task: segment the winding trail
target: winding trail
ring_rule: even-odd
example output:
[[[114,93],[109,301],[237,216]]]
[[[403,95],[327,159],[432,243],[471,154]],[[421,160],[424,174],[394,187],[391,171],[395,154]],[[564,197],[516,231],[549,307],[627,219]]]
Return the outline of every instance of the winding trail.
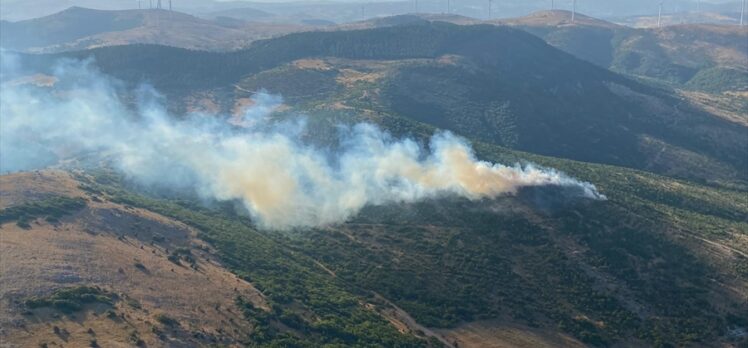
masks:
[[[412,333],[421,333],[428,337],[432,337],[438,340],[447,347],[453,348],[457,348],[454,343],[449,342],[445,337],[429,328],[418,323],[409,313],[398,306],[394,303],[375,291],[366,289],[373,294],[376,299],[387,304],[393,310],[394,318],[390,318],[384,313],[378,313],[388,319],[395,320],[405,325]],[[343,280],[337,277],[336,273],[322,263],[315,259],[312,259],[314,263],[331,276],[340,280]]]

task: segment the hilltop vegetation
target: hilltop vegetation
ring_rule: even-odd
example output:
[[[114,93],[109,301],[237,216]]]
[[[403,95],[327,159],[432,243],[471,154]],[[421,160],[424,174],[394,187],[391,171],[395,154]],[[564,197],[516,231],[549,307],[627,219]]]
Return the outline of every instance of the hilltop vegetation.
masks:
[[[232,50],[246,47],[254,40],[267,38],[295,31],[305,30],[306,26],[287,24],[259,23],[248,23],[243,21],[222,19],[208,20],[195,17],[184,13],[157,9],[141,10],[125,10],[109,11],[72,7],[61,12],[44,17],[16,22],[0,21],[0,38],[3,48],[28,52],[55,52],[76,50],[107,46],[143,43],[157,44],[195,49],[216,50]]]
[[[739,74],[745,75],[748,58],[748,32],[735,25],[708,25],[704,24],[672,25],[661,28],[639,29],[616,25],[581,15],[572,24],[570,19],[571,13],[564,11],[543,11],[524,17],[508,20],[503,23],[526,30],[542,38],[550,44],[580,58],[617,72],[659,80],[679,86],[686,86],[712,92],[716,89],[701,85],[696,81],[703,80],[708,71],[718,68],[732,69]],[[734,86],[741,90],[745,90],[747,86]]]
[[[19,205],[0,210],[0,224],[12,221],[16,221],[18,226],[24,228],[29,228],[32,221],[38,218],[44,217],[47,222],[56,223],[64,216],[75,212],[83,208],[86,204],[85,200],[78,198],[72,198],[61,196],[57,196],[46,199],[32,202],[27,204]]]
[[[53,73],[59,58],[92,59],[92,66],[122,81],[123,91],[147,82],[164,94],[181,117],[186,100],[205,99],[223,121],[241,114],[257,89],[282,94],[285,102],[272,115],[277,121],[307,115],[299,144],[336,148],[338,126],[370,121],[396,137],[408,137],[427,150],[429,137],[442,128],[470,140],[479,159],[501,164],[532,163],[553,168],[596,186],[607,199],[589,199],[566,187],[528,187],[513,195],[477,200],[441,196],[420,203],[365,206],[361,213],[340,224],[289,231],[259,230],[240,202],[210,202],[196,192],[160,191],[116,173],[96,153],[60,165],[70,171],[57,175],[18,173],[4,179],[13,199],[0,212],[3,255],[28,274],[0,273],[4,284],[21,284],[16,288],[0,287],[9,333],[27,339],[65,320],[99,323],[108,318],[101,330],[114,329],[111,342],[150,346],[203,344],[272,347],[461,347],[460,327],[524,327],[592,346],[716,346],[748,344],[748,310],[748,131],[741,118],[721,118],[664,88],[611,71],[660,79],[703,91],[726,93],[746,87],[741,68],[675,62],[650,32],[634,32],[580,16],[580,25],[536,28],[535,34],[566,50],[588,54],[580,60],[519,29],[489,25],[459,25],[402,18],[377,21],[373,29],[299,33],[253,43],[248,49],[232,52],[208,52],[153,45],[134,45],[46,55],[22,55],[22,73]],[[122,99],[130,103],[136,96],[123,92]],[[61,270],[46,265],[66,260]],[[588,51],[585,43],[595,44],[600,50]],[[66,335],[55,328],[55,341]]]
[[[300,33],[254,43],[250,49],[229,53],[211,53],[156,46],[137,46],[113,47],[56,55],[26,57],[30,66],[50,65],[50,61],[60,57],[93,58],[101,71],[133,84],[147,81],[174,99],[208,90],[224,96],[217,104],[232,106],[235,99],[247,96],[246,90],[268,87],[270,92],[286,92],[289,86],[296,86],[292,94],[305,96],[306,101],[330,105],[341,102],[349,106],[413,120],[492,143],[540,154],[649,170],[658,173],[719,184],[745,185],[748,161],[738,150],[747,146],[744,130],[693,106],[666,90],[641,84],[566,54],[519,30],[485,25],[463,26],[437,22],[362,30]],[[345,70],[331,62],[328,71],[312,68],[283,67],[297,59],[333,57],[361,62],[358,72],[385,74],[377,80],[338,86]],[[377,68],[377,62],[400,62],[383,70]],[[231,86],[244,83],[247,88],[234,91]],[[305,101],[292,100],[297,105]]]
[[[326,344],[350,346],[439,346],[443,343],[408,325],[403,333],[391,325],[403,319],[386,314],[392,303],[408,312],[421,326],[442,328],[444,333],[459,325],[491,320],[564,333],[593,346],[608,346],[621,342],[658,346],[695,344],[704,345],[737,339],[727,334],[730,329],[748,327],[746,302],[748,283],[748,203],[743,192],[709,187],[618,167],[584,163],[520,153],[492,145],[476,143],[479,158],[504,163],[526,160],[560,169],[597,185],[608,201],[588,201],[553,188],[524,189],[517,196],[477,201],[445,199],[415,204],[367,207],[360,215],[342,225],[285,233],[260,230],[230,202],[202,206],[190,195],[167,198],[132,185],[107,170],[81,173],[76,177],[87,197],[107,206],[118,204],[145,217],[155,214],[183,223],[196,231],[228,269],[260,290],[268,309],[240,295],[234,299],[250,329],[245,343],[261,346],[318,346]],[[110,294],[85,286],[60,290],[25,302],[30,308],[49,307],[72,313],[89,303],[113,303]],[[190,328],[173,316],[163,312],[154,316],[160,338]],[[200,249],[170,247],[162,254],[174,268],[194,261]],[[143,239],[163,244],[165,239],[148,236],[169,232],[136,222]],[[155,267],[141,265],[139,273],[158,272]],[[194,271],[203,272],[207,266],[201,261]],[[112,315],[120,316],[121,306]]]
[[[672,344],[706,344],[716,339],[725,340],[728,328],[747,325],[744,290],[748,281],[747,234],[748,202],[742,192],[711,188],[630,170],[528,155],[482,144],[478,152],[483,159],[508,163],[521,158],[558,168],[597,184],[609,201],[570,200],[564,192],[544,188],[525,190],[517,196],[477,202],[452,199],[406,205],[367,208],[361,215],[340,226],[288,234],[254,230],[249,219],[234,213],[232,207],[205,209],[183,200],[167,201],[124,190],[118,179],[104,175],[86,184],[87,189],[113,201],[144,208],[179,220],[201,231],[201,237],[211,243],[233,271],[256,285],[269,299],[276,317],[269,317],[248,306],[246,314],[255,325],[270,325],[275,319],[306,334],[300,341],[271,328],[252,337],[260,342],[302,342],[360,344],[370,342],[373,329],[378,340],[396,336],[360,306],[357,295],[375,303],[380,295],[409,312],[421,325],[446,328],[479,320],[494,319],[565,332],[591,345],[606,346],[619,342],[636,340],[657,346]],[[309,310],[319,319],[310,321]]]
[[[744,75],[747,60],[746,32],[733,25],[687,24],[645,29],[618,25],[578,13],[572,24],[570,11],[538,11],[523,17],[486,21],[450,14],[411,14],[377,18],[335,26],[336,31],[407,26],[438,21],[464,25],[487,24],[512,26],[529,32],[543,39],[551,45],[582,59],[623,74],[653,79],[682,87],[701,88],[700,83],[688,83],[704,71],[713,68],[739,69]],[[197,18],[183,13],[160,10],[137,10],[105,11],[74,7],[52,15],[36,19],[17,22],[2,21],[0,33],[4,48],[32,52],[57,52],[116,45],[141,43],[207,50],[230,50],[247,48],[252,41],[321,27],[332,28],[333,23],[310,18],[293,20],[253,8],[244,8],[219,11],[207,15],[208,19]]]
[[[98,288],[81,286],[77,287],[58,289],[49,296],[32,298],[25,301],[25,305],[29,308],[34,309],[48,307],[52,307],[65,313],[70,313],[81,310],[83,306],[87,304],[98,303],[107,304],[111,305],[115,297]]]
[[[746,282],[745,243],[733,244],[747,233],[748,202],[741,192],[719,191],[632,171],[528,156],[521,157],[557,167],[596,183],[609,198],[608,202],[571,202],[564,199],[562,194],[540,190],[521,193],[518,198],[473,204],[459,201],[421,204],[409,207],[371,208],[347,225],[297,236],[304,243],[300,250],[308,250],[339,275],[357,284],[366,284],[402,306],[420,321],[433,326],[450,326],[463,322],[504,316],[533,325],[554,325],[585,342],[595,345],[609,345],[626,337],[636,337],[657,345],[663,343],[707,342],[710,335],[722,335],[725,326],[741,325],[746,318],[741,309],[728,315],[723,304],[710,301],[711,293],[725,290],[710,285],[712,275],[726,271],[717,283],[733,278]],[[737,248],[727,252],[730,266],[715,264],[701,248],[700,237]],[[484,159],[508,161],[515,155],[491,146],[480,149]]]
[[[234,273],[253,284],[266,298],[270,308],[269,312],[257,308],[241,296],[236,299],[246,318],[254,327],[250,337],[253,344],[270,347],[281,346],[317,347],[325,344],[359,347],[376,346],[401,347],[418,347],[436,344],[399,332],[375,312],[363,305],[368,296],[358,288],[345,285],[330,277],[303,254],[288,249],[282,236],[270,236],[257,231],[246,218],[236,214],[231,205],[216,210],[204,208],[189,200],[167,201],[133,193],[123,189],[119,178],[100,171],[92,182],[87,180],[83,185],[85,190],[110,199],[114,202],[145,208],[156,213],[181,221],[199,231],[199,237],[218,249],[223,263]]]

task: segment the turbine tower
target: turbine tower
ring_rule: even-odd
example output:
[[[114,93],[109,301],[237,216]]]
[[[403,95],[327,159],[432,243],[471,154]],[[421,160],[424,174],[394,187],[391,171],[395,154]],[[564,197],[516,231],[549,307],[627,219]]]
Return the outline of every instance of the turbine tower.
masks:
[[[172,0],[169,0],[169,11],[172,11]]]
[[[660,2],[659,5],[658,19],[657,23],[657,27],[659,28],[661,27],[661,23],[662,13],[663,2]]]
[[[746,0],[743,0],[741,4],[741,9],[740,22],[740,26],[744,26],[744,22],[746,5]]]
[[[571,22],[573,22],[575,21],[576,11],[576,0],[573,0],[572,13],[571,18]]]
[[[162,9],[162,4],[161,0],[157,0],[157,9]]]
[[[492,4],[493,0],[488,0],[488,19],[490,20],[492,17]]]
[[[555,1],[553,0],[551,0],[551,10],[555,10]]]

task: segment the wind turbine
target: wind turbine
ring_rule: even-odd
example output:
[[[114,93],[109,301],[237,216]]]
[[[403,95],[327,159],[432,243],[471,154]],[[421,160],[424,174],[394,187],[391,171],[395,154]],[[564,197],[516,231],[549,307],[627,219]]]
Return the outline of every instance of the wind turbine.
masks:
[[[551,10],[555,10],[555,1],[553,0],[551,0]]]
[[[488,18],[489,20],[493,17],[491,15],[492,9],[492,4],[493,0],[488,0]]]
[[[746,0],[743,0],[741,4],[741,9],[740,22],[740,26],[744,26],[744,21],[746,5]]]
[[[657,23],[657,27],[660,28],[661,26],[661,20],[662,14],[663,2],[660,2],[659,5],[658,19]]]
[[[576,0],[573,0],[572,13],[571,18],[571,22],[573,22],[575,21],[576,9]]]

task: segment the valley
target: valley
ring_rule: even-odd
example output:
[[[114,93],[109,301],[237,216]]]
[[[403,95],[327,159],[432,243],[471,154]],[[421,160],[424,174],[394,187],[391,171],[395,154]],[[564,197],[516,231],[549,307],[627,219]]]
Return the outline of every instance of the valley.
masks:
[[[72,8],[51,16],[3,24],[0,117],[0,347],[205,347],[742,347],[748,344],[748,106],[748,31],[735,25],[689,24],[650,28],[627,26],[560,10],[537,12],[524,17],[485,20],[448,13],[395,15],[343,23],[303,22],[313,14],[271,14],[279,5],[265,4],[262,10],[212,10],[201,17],[163,10],[96,10]]]

